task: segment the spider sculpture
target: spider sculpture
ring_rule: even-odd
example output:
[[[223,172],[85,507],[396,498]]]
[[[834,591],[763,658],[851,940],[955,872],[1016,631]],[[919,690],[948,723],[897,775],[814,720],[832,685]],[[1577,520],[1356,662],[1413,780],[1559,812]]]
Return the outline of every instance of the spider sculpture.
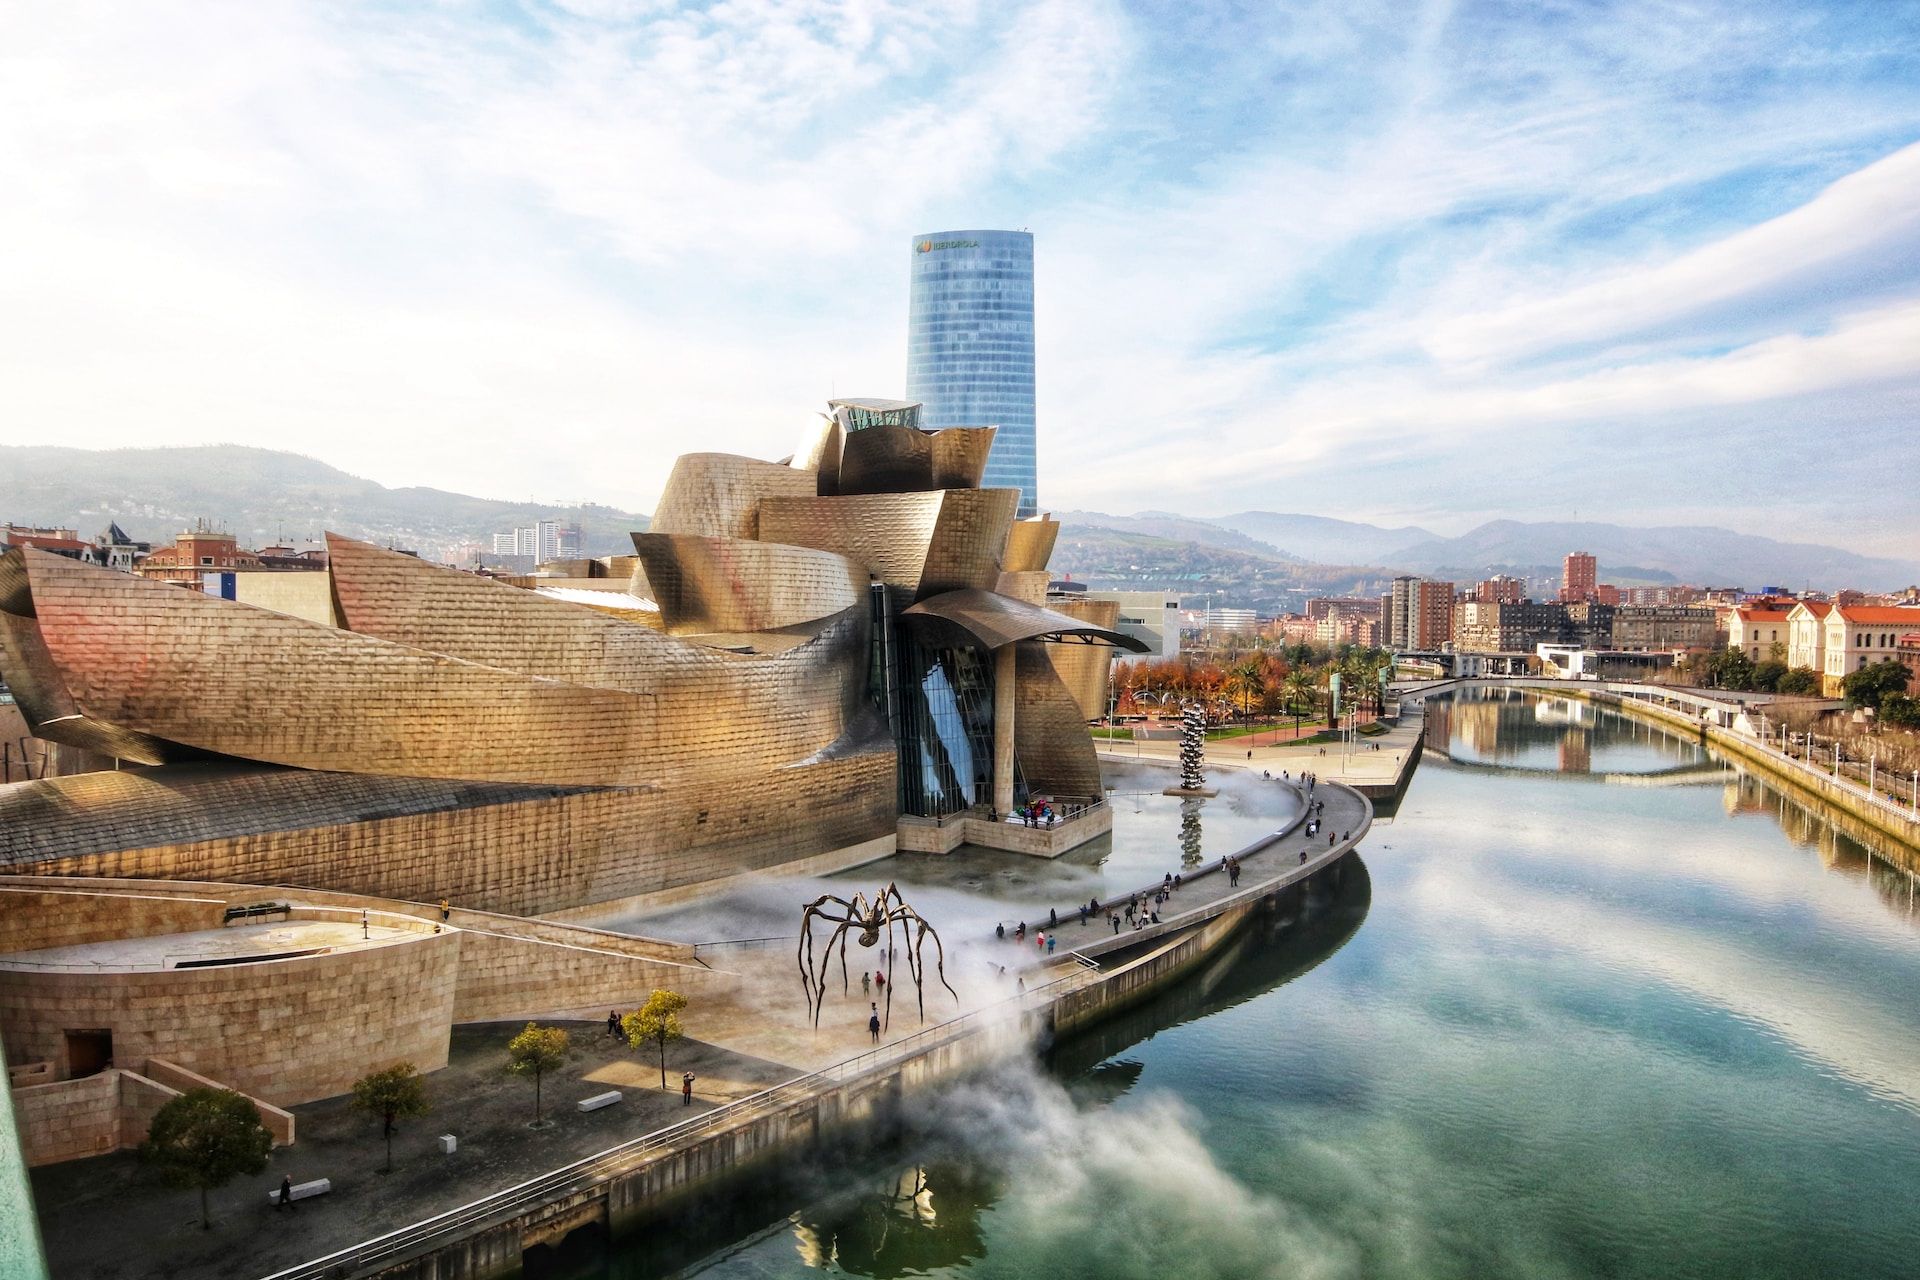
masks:
[[[944,951],[936,931],[904,899],[895,884],[889,883],[870,900],[857,891],[851,901],[834,895],[824,895],[805,906],[796,959],[817,1029],[826,991],[826,971],[838,943],[844,990],[850,990],[846,959],[849,934],[856,933],[860,946],[875,947],[883,932],[887,935],[888,981],[885,988],[886,1016],[890,1026],[890,1006],[894,985],[891,961],[895,951],[893,933],[897,925],[903,934],[900,950],[915,986],[920,1015],[924,1021],[924,943],[930,936],[936,948],[936,973],[942,985],[959,999],[944,975]],[[816,965],[814,935],[816,919],[834,926]]]

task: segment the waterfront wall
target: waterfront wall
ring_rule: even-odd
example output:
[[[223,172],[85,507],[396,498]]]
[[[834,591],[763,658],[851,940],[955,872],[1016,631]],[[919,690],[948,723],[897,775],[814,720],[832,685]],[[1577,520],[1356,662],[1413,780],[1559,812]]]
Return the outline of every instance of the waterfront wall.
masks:
[[[1112,807],[1104,803],[1079,812],[1075,817],[1052,828],[1028,828],[1021,824],[969,816],[953,817],[943,822],[924,818],[902,817],[898,823],[897,846],[900,851],[946,854],[964,844],[1052,859],[1113,829]]]

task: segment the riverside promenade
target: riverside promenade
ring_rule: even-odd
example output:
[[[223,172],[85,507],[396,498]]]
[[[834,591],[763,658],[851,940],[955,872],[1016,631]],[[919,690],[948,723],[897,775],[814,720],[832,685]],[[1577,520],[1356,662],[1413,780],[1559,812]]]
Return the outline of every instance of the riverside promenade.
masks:
[[[814,1033],[770,1012],[795,1005],[791,949],[768,947],[737,959],[744,987],[725,1020],[702,1019],[700,1038],[776,1061],[829,1059],[780,1083],[386,1233],[272,1272],[273,1280],[337,1280],[365,1276],[476,1280],[516,1273],[530,1249],[554,1244],[582,1228],[624,1236],[685,1204],[689,1198],[817,1153],[835,1136],[887,1123],[915,1096],[1043,1047],[1056,1035],[1110,1017],[1178,979],[1225,943],[1264,902],[1338,865],[1364,838],[1372,820],[1372,804],[1354,789],[1323,782],[1312,790],[1323,825],[1314,837],[1305,836],[1306,812],[1239,850],[1240,884],[1232,886],[1216,858],[1189,873],[1161,913],[1161,923],[1115,933],[1105,920],[1080,925],[1077,904],[1035,902],[1032,922],[1058,912],[1058,949],[1050,956],[1032,943],[989,943],[962,990],[964,1012],[865,1050],[847,1053],[847,1018]],[[1158,883],[1138,886],[1149,898]]]
[[[1303,772],[1312,772],[1325,783],[1339,783],[1377,801],[1402,795],[1419,759],[1424,721],[1422,707],[1410,698],[1402,700],[1397,717],[1391,714],[1381,721],[1387,732],[1375,735],[1357,734],[1352,744],[1296,742],[1289,740],[1258,740],[1252,736],[1208,740],[1203,752],[1206,769],[1298,778]],[[1178,761],[1178,739],[1155,738],[1138,740],[1100,739],[1095,742],[1102,761],[1139,761],[1168,764]]]

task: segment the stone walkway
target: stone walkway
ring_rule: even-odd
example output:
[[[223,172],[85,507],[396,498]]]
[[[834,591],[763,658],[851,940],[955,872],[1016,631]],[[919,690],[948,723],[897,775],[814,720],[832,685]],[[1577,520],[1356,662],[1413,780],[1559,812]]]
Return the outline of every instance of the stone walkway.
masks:
[[[1310,797],[1324,806],[1317,816],[1304,810],[1276,832],[1276,837],[1239,856],[1241,875],[1238,886],[1232,885],[1219,857],[1191,866],[1180,865],[1175,851],[1164,875],[1179,874],[1182,882],[1161,911],[1162,924],[1132,927],[1124,920],[1125,894],[1101,902],[1101,913],[1082,924],[1078,904],[1049,904],[1027,919],[1026,939],[1016,943],[1012,922],[1005,943],[1009,975],[1041,969],[1036,981],[1045,981],[1075,964],[1074,953],[1091,958],[1128,948],[1192,925],[1228,899],[1253,898],[1272,891],[1279,883],[1301,878],[1344,855],[1364,834],[1370,807],[1360,795],[1341,786],[1315,786]],[[1035,941],[1036,932],[1049,931],[1048,910],[1058,913],[1057,949],[1050,958]],[[1164,880],[1143,885],[1138,892],[1151,911],[1151,896],[1165,884]],[[1311,838],[1304,833],[1313,816],[1321,818],[1320,829]],[[1119,931],[1114,930],[1108,916],[1122,915]],[[1275,782],[1304,792],[1297,782]]]

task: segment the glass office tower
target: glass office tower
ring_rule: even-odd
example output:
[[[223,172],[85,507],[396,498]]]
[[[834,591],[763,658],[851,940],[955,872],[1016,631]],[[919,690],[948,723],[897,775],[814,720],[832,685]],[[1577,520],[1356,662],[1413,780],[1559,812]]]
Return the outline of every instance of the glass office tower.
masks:
[[[923,405],[920,425],[926,430],[957,426],[997,426],[982,486],[1020,489],[1019,517],[1037,514],[1035,439],[1035,384],[1032,234],[1025,232],[971,230],[926,234],[913,240],[906,397]]]

